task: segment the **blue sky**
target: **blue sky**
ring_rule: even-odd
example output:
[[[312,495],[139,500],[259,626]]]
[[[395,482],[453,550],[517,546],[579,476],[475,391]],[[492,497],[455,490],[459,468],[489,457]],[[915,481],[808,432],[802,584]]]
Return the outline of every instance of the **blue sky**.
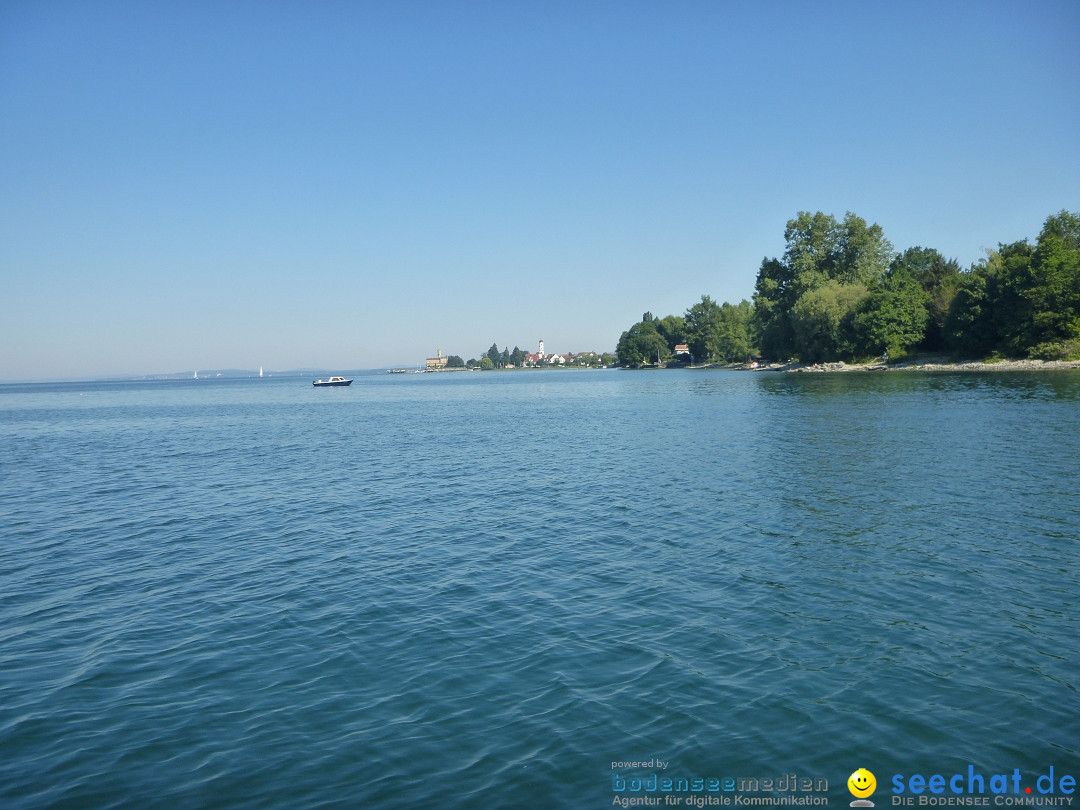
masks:
[[[1080,210],[1080,10],[1079,2],[449,2],[7,2],[0,4],[0,380],[156,373],[200,368],[351,369],[414,365],[437,350],[476,358],[493,342],[533,350],[541,337],[549,351],[609,350],[642,312],[681,314],[704,294],[733,302],[750,297],[761,258],[782,254],[785,222],[801,211],[852,212],[881,225],[894,247],[930,246],[968,266],[999,243],[1034,237],[1052,212]]]

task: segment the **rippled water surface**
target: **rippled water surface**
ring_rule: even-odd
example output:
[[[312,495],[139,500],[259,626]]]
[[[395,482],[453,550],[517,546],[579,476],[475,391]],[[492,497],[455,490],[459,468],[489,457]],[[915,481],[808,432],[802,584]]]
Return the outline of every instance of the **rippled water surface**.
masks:
[[[1080,773],[1080,374],[786,375],[725,372],[623,372],[619,371],[360,376],[350,388],[317,390],[299,379],[0,386],[0,808],[610,807],[614,762],[661,758],[672,773],[699,776],[803,774],[828,779],[831,805],[847,807],[847,774],[862,765],[878,773],[880,807],[890,774],[967,772]]]

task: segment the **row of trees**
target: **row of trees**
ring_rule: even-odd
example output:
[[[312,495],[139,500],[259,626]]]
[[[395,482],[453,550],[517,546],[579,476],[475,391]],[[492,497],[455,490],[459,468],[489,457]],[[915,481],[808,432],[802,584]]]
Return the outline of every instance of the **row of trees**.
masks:
[[[676,345],[685,344],[695,362],[713,360],[728,362],[747,360],[755,353],[752,322],[753,307],[745,300],[736,305],[726,303],[718,304],[706,295],[682,316],[669,315],[657,320],[650,312],[644,313],[642,320],[623,333],[615,350],[621,365],[634,366],[668,361],[673,359]]]
[[[1080,355],[1080,214],[1063,212],[1046,219],[1035,246],[1024,240],[1000,247],[961,278],[949,309],[945,327],[947,339],[959,350],[968,354],[981,354],[991,351],[1012,355],[1024,354],[1043,359],[1064,359]]]
[[[496,342],[478,360],[470,360],[468,366],[489,369],[504,368],[510,366],[521,367],[525,360],[526,353],[517,346],[511,351],[507,346],[500,352]]]
[[[982,357],[995,353],[1051,359],[1080,356],[1080,215],[1063,211],[1047,218],[1034,246],[1024,240],[1000,247],[965,271],[932,248],[915,247],[896,253],[878,224],[870,225],[849,211],[841,222],[831,215],[803,212],[786,224],[786,248],[782,258],[764,258],[758,273],[752,302],[717,304],[705,295],[682,315],[656,319],[650,312],[622,335],[617,348],[620,364],[634,366],[672,358],[676,344],[687,343],[695,362],[742,362],[757,356],[771,361],[797,358],[805,362],[866,359],[886,352],[894,359],[915,351]]]
[[[477,368],[483,370],[500,369],[509,367],[520,368],[524,365],[526,358],[526,352],[515,346],[512,351],[506,346],[500,351],[497,344],[493,343],[491,347],[478,359],[471,359],[466,362],[456,355],[449,356],[447,366],[452,368],[457,367]],[[578,357],[568,365],[575,366],[594,366],[615,364],[615,357],[606,352],[602,355],[586,354]],[[548,365],[547,361],[541,361],[539,365]]]
[[[512,351],[507,347],[500,351],[494,342],[486,353],[482,354],[479,359],[474,358],[466,361],[457,355],[447,356],[447,368],[472,368],[489,369],[504,368],[509,366],[520,367],[524,362],[526,353],[516,346]]]
[[[507,346],[501,352],[494,342],[486,353],[482,354],[479,359],[474,358],[467,361],[457,355],[448,355],[446,364],[448,368],[472,368],[489,369],[504,368],[510,366],[520,367],[524,362],[526,353],[516,346],[511,352]]]

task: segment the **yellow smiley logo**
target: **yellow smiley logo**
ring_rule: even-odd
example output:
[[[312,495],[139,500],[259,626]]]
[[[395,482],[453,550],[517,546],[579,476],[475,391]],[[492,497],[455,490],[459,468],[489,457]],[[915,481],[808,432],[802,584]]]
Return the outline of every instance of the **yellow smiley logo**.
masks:
[[[871,795],[874,791],[876,787],[876,780],[874,775],[869,771],[864,768],[860,768],[849,776],[847,784],[850,792],[857,798],[865,798]]]

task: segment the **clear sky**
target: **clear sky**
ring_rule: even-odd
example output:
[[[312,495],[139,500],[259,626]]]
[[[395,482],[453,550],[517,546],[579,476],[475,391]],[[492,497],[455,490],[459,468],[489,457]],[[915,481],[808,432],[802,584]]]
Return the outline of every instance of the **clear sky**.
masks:
[[[470,359],[496,343],[533,351],[541,337],[549,351],[609,350],[642,313],[681,314],[704,294],[733,302],[750,297],[761,258],[782,254],[785,222],[803,210],[855,214],[881,225],[894,247],[931,246],[967,267],[999,243],[1035,237],[1048,214],[1080,208],[1080,1],[886,2],[656,2],[568,0],[437,2],[49,2],[0,1],[0,381],[171,372],[201,368],[352,369],[415,365],[438,349]]]

